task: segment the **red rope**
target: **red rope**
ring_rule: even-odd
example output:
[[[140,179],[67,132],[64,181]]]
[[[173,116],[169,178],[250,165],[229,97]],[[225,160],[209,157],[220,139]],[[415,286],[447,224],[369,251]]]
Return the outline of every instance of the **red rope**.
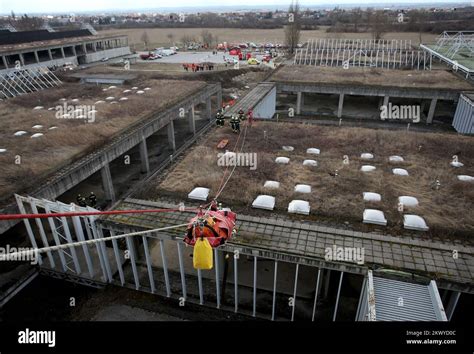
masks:
[[[184,211],[191,211],[196,212],[199,210],[195,208],[187,208],[185,209],[152,209],[130,210],[124,210],[102,211],[80,212],[49,213],[35,214],[0,214],[0,220],[31,219],[41,218],[60,217],[85,216],[100,215],[134,214],[151,213],[169,212]]]

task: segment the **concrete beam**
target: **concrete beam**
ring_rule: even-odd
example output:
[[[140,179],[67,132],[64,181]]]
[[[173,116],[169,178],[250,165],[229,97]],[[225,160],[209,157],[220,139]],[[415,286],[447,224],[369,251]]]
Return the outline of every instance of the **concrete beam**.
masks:
[[[150,171],[149,159],[146,138],[142,136],[142,140],[139,145],[140,156],[141,164],[141,172],[143,173],[147,173],[147,175]]]
[[[405,98],[409,98],[430,99],[435,98],[449,100],[458,100],[460,94],[460,90],[438,89],[421,89],[409,87],[400,88],[392,87],[359,86],[326,84],[305,84],[287,83],[277,82],[277,89],[278,93],[288,93],[288,94],[300,91],[306,93],[335,94],[340,94],[366,96],[387,96]]]
[[[167,126],[167,130],[168,140],[170,148],[174,151],[176,151],[176,146],[174,128],[174,124],[172,119]]]
[[[297,97],[296,110],[296,114],[298,115],[302,114],[301,113],[302,106],[304,105],[303,99],[304,100],[303,92],[299,91],[298,93],[297,91]]]
[[[109,165],[107,162],[100,170],[101,174],[103,188],[105,195],[106,199],[112,202],[112,203],[116,201],[112,178]]]
[[[433,100],[432,98],[430,105],[428,114],[427,119],[427,124],[431,124],[433,120],[435,110],[437,102],[437,100],[435,97]]]
[[[193,136],[196,132],[195,117],[194,106],[193,106],[189,109],[188,114],[188,116],[189,132],[193,134]]]
[[[339,101],[338,106],[337,117],[340,118],[342,117],[343,107],[344,99],[344,95],[342,92],[339,96]]]

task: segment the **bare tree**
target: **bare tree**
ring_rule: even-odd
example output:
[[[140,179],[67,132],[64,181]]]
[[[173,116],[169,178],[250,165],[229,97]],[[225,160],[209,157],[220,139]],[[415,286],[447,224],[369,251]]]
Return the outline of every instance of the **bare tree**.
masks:
[[[43,25],[44,24],[44,20],[38,17],[30,17],[26,14],[20,17],[14,15],[12,11],[12,15],[10,20],[9,23],[18,30],[21,31],[28,31],[40,29]]]
[[[362,18],[362,11],[360,7],[359,7],[352,9],[352,21],[354,25],[354,32],[359,32],[359,24]]]
[[[378,10],[368,14],[368,22],[371,30],[372,36],[373,39],[378,40],[382,38],[386,31],[387,27],[387,20],[382,11]]]
[[[149,40],[150,42],[149,37],[147,31],[144,31],[142,35],[141,36],[141,40],[144,44],[146,50],[148,50]]]
[[[194,38],[188,35],[183,35],[180,40],[182,44],[185,48],[187,48],[195,41]]]
[[[173,33],[169,33],[168,32],[167,37],[170,43],[170,45],[173,43],[174,35]]]
[[[285,27],[285,40],[289,53],[293,54],[299,42],[300,38],[301,25],[300,18],[300,8],[298,0],[292,0],[288,12],[288,23]]]
[[[203,30],[201,33],[201,37],[203,45],[206,47],[211,47],[213,42],[213,37],[212,33],[211,33],[207,30]]]

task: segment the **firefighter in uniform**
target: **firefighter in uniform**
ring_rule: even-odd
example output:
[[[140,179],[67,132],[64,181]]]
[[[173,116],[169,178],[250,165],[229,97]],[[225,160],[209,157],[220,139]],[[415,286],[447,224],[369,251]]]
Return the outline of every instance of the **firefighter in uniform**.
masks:
[[[234,133],[240,132],[240,121],[239,117],[234,115],[231,119],[231,126]]]
[[[246,120],[245,119],[245,115],[243,110],[241,109],[240,108],[239,113],[238,111],[240,121]]]
[[[86,207],[87,206],[86,199],[80,194],[78,194],[76,198],[77,204],[82,207]]]
[[[223,127],[225,122],[224,120],[224,116],[222,112],[222,109],[220,109],[217,111],[216,118],[216,123],[217,127]]]
[[[88,198],[89,202],[89,204],[91,207],[95,207],[97,204],[97,199],[96,195],[92,192],[91,192]]]

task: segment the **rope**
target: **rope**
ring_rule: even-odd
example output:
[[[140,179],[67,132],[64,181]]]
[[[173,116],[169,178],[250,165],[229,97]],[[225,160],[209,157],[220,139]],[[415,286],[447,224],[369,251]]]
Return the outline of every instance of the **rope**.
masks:
[[[225,188],[227,184],[232,176],[237,166],[237,162],[233,167],[233,168],[227,179],[220,190],[219,190],[214,199],[217,199]],[[243,149],[245,143],[248,125],[246,120],[245,124],[244,135],[244,136],[242,140],[242,143],[240,151],[241,153]],[[240,138],[240,133],[239,136]]]
[[[42,253],[63,249],[102,242],[128,237],[134,236],[138,236],[161,231],[177,228],[181,227],[188,226],[187,222],[186,224],[182,224],[164,227],[156,229],[129,233],[127,234],[117,235],[103,238],[80,241],[59,245],[30,250],[8,253],[1,255],[0,253],[0,261],[9,260],[13,259],[14,260],[18,259],[19,256],[27,255],[32,256]]]
[[[78,212],[49,213],[35,214],[0,214],[0,221],[4,220],[25,219],[40,219],[44,218],[57,217],[88,216],[101,215],[133,214],[149,213],[172,212],[178,212],[190,211],[194,212],[199,210],[196,208],[186,208],[182,209],[149,209],[127,210],[96,211]]]
[[[229,168],[229,166],[227,165],[221,180],[219,186],[217,190],[219,191],[220,190],[222,186],[226,175]],[[234,146],[233,152],[235,153],[235,151],[237,148],[240,138],[242,134],[242,129],[239,133],[238,138]],[[217,194],[214,198],[214,200],[217,199]]]

